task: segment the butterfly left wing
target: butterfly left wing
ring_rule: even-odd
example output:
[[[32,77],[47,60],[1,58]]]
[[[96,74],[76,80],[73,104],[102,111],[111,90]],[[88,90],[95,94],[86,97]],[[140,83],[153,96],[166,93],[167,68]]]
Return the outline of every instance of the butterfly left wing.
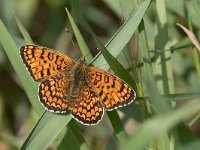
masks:
[[[45,47],[34,45],[25,45],[20,47],[20,54],[23,61],[27,68],[30,73],[30,74],[35,81],[41,81],[45,79],[46,77],[56,75],[65,70],[69,70],[75,63],[70,57],[63,55],[63,54],[51,49]]]
[[[40,83],[39,88],[39,99],[43,106],[49,111],[57,113],[62,113],[66,112],[69,105],[70,104],[69,95],[67,95],[69,90],[69,76],[66,74],[59,74],[48,78]]]
[[[81,123],[87,125],[94,125],[98,123],[102,118],[104,113],[104,109],[102,104],[101,103],[99,97],[91,90],[89,86],[85,85],[80,85],[80,92],[74,100],[72,100],[70,105],[69,108],[71,111],[73,118],[74,118]]]
[[[87,73],[87,78],[89,86],[91,86],[94,91],[100,98],[101,102],[108,111],[115,109],[116,109],[119,107],[125,106],[131,103],[135,99],[136,95],[135,91],[126,83],[117,77],[111,74],[96,67],[87,67],[86,71]]]

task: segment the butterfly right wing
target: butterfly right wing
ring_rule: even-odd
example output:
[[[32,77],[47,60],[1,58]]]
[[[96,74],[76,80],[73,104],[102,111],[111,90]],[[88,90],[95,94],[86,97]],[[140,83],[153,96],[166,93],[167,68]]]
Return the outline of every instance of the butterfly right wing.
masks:
[[[46,78],[46,77],[51,76],[58,74],[64,70],[66,70],[72,67],[75,63],[70,57],[66,56],[65,56],[61,53],[54,51],[56,50],[47,49],[49,48],[33,45],[25,45],[20,47],[20,54],[23,61],[27,68],[30,73],[30,74],[35,81],[41,81]]]
[[[87,67],[86,69],[88,80],[89,85],[91,86],[94,91],[100,98],[100,100],[106,109],[106,110],[110,111],[119,107],[122,107],[127,105],[131,103],[136,97],[136,92],[126,83],[116,76],[113,75],[108,72],[104,71],[99,68],[95,67]]]

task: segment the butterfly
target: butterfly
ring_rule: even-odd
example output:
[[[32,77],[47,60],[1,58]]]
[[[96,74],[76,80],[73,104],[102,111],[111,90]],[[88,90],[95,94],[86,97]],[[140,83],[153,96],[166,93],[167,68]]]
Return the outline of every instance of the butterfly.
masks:
[[[68,110],[70,110],[73,118],[74,118],[81,123],[87,125],[94,125],[98,123],[102,118],[104,114],[104,110],[110,111],[127,105],[131,103],[136,97],[136,92],[126,83],[122,80],[116,76],[99,68],[86,66],[84,58],[81,58],[79,62],[76,63],[73,59],[59,52],[45,47],[34,45],[25,45],[20,47],[20,53],[21,57],[31,76],[35,81],[40,82],[39,87],[39,100],[46,110],[56,113],[64,113]]]

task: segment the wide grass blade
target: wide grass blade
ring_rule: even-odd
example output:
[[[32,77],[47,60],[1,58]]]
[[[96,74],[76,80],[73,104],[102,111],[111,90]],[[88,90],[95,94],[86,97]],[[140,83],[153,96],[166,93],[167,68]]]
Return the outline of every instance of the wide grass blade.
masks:
[[[40,119],[33,129],[24,143],[20,149],[23,150],[33,150],[31,149],[42,150],[47,148],[47,147],[56,137],[62,130],[71,119],[71,116],[69,115],[52,114],[51,112],[45,111],[45,112],[40,118]]]
[[[147,9],[150,4],[151,0],[145,0],[134,10],[131,13],[129,17],[125,22],[119,29],[111,38],[107,44],[105,46],[112,55],[112,56],[117,57],[125,46],[129,41],[136,30]],[[101,66],[102,63],[106,62],[103,56],[100,53],[94,58],[93,63],[96,66]],[[109,69],[109,65],[105,65],[101,67],[105,70],[107,70]]]

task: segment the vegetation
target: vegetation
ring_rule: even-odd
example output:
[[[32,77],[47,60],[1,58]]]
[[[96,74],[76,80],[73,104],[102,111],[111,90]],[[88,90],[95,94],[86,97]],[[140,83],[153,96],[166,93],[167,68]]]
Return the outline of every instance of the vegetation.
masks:
[[[30,0],[13,1],[9,0],[1,0],[0,5],[0,149],[38,149],[70,149],[74,150],[79,149],[83,150],[92,149],[106,149],[141,150],[145,149],[160,150],[186,150],[190,149],[197,150],[200,146],[199,134],[200,128],[200,65],[198,45],[200,23],[200,0],[175,0],[157,0],[153,1],[149,0],[105,0],[101,1],[79,0],[42,1]],[[46,112],[38,100],[38,83],[32,80],[19,55],[19,46],[33,43],[61,51],[76,60],[85,55],[88,64],[107,70],[111,68],[115,74],[131,85],[137,93],[137,98],[131,105],[106,113],[100,123],[95,126],[85,126],[75,121],[69,113],[63,115]],[[184,27],[188,28],[191,32],[187,32]],[[175,24],[180,23],[181,27]],[[66,32],[66,28],[71,33]]]

